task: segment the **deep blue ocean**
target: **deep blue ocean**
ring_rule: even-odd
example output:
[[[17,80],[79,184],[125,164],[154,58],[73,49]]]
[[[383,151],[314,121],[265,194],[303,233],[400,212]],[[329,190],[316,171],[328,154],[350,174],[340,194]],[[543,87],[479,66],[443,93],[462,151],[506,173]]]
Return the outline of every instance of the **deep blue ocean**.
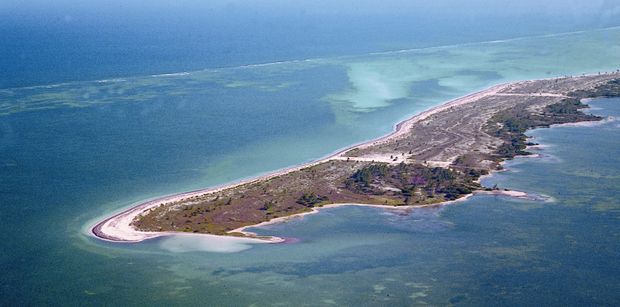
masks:
[[[97,80],[118,77],[166,73],[321,57],[363,54],[372,52],[466,43],[607,27],[618,25],[618,2],[585,3],[554,0],[543,3],[536,1],[462,1],[452,0],[432,1],[339,1],[223,0],[207,1],[189,0],[175,1],[95,0],[84,3],[68,0],[51,1],[37,0],[4,0],[0,5],[0,88],[59,83],[69,81]]]
[[[229,182],[319,158],[340,148],[388,133],[396,122],[452,98],[502,82],[620,69],[620,4],[613,1],[599,3],[535,2],[513,3],[441,1],[435,3],[354,1],[302,3],[279,1],[151,2],[94,1],[87,3],[32,1],[3,1],[0,10],[0,305],[213,305],[217,306],[268,305],[415,305],[620,305],[620,267],[616,261],[620,255],[618,122],[613,120],[597,127],[570,127],[536,130],[531,134],[547,147],[542,150],[543,159],[518,159],[508,164],[510,171],[493,176],[488,183],[544,194],[556,199],[550,203],[525,202],[493,197],[475,197],[457,206],[403,213],[365,208],[334,208],[299,221],[262,228],[258,232],[298,238],[300,243],[280,245],[215,245],[208,241],[175,237],[128,245],[101,242],[86,234],[95,220],[140,200]],[[619,100],[593,101],[596,114],[620,117]]]

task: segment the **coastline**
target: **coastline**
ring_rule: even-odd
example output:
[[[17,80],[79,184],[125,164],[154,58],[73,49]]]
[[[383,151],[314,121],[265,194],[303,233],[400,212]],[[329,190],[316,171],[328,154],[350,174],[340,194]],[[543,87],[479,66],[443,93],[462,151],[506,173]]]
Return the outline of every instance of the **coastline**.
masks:
[[[242,233],[250,238],[259,236],[255,233],[247,230],[248,228],[252,228],[265,226],[287,222],[293,220],[301,219],[306,216],[316,214],[325,209],[330,209],[349,206],[360,207],[366,207],[389,210],[401,211],[415,209],[440,207],[457,204],[478,195],[485,195],[509,197],[522,200],[535,201],[540,201],[547,196],[532,195],[526,192],[515,190],[494,190],[492,191],[478,190],[457,199],[433,204],[402,206],[378,205],[368,204],[348,203],[330,204],[318,207],[311,208],[311,211],[296,214],[277,218],[257,224],[245,226],[229,231],[228,233]],[[285,239],[277,237],[272,236],[260,238],[273,238],[280,239],[283,243]],[[281,242],[272,242],[276,244]],[[171,234],[175,234],[173,231]],[[492,174],[486,175],[491,176]]]
[[[283,175],[335,159],[346,159],[345,153],[352,149],[373,146],[397,139],[406,134],[416,122],[425,120],[433,115],[453,107],[469,104],[475,102],[484,97],[492,95],[518,84],[526,84],[537,80],[529,80],[498,84],[470,94],[450,100],[408,118],[395,124],[391,132],[381,137],[342,148],[320,159],[286,168],[265,174],[214,187],[159,197],[134,205],[99,222],[90,228],[89,233],[99,239],[112,242],[127,243],[134,243],[157,237],[182,234],[189,234],[185,232],[148,232],[136,230],[130,224],[138,216],[152,208],[171,202],[187,200],[191,198],[217,192],[246,184],[264,180]],[[231,235],[193,234],[223,237],[235,239],[253,240],[264,243],[282,243],[284,239],[276,237],[257,237],[255,233],[245,231],[249,228],[278,223],[316,213],[325,208],[331,208],[343,206],[365,206],[372,207],[405,209],[447,205],[456,202],[465,200],[474,195],[481,194],[501,195],[525,199],[538,199],[534,197],[529,197],[527,193],[515,191],[477,191],[452,201],[447,201],[429,205],[396,206],[356,204],[350,203],[325,205],[317,208],[313,208],[309,211],[273,219],[257,224],[245,226],[226,232],[230,234],[239,233],[247,237],[236,237]]]
[[[311,208],[311,211],[281,217],[277,218],[257,224],[239,227],[228,232],[229,233],[240,233],[250,237],[255,237],[258,235],[253,232],[247,231],[248,228],[252,228],[287,222],[291,220],[302,218],[305,216],[320,213],[321,210],[348,206],[367,207],[384,209],[389,210],[401,210],[436,207],[439,207],[464,201],[479,193],[473,193],[457,199],[434,204],[407,206],[396,206],[382,205],[364,204],[350,203],[330,204],[318,207]],[[272,238],[279,238],[277,237],[269,237]]]
[[[265,174],[213,187],[159,197],[134,205],[101,221],[90,227],[89,234],[97,238],[105,241],[123,243],[135,243],[158,237],[177,234],[182,232],[147,232],[135,230],[130,224],[133,219],[142,213],[152,208],[168,202],[179,201],[193,197],[213,193],[245,184],[268,179],[322,163],[340,157],[351,149],[376,145],[401,136],[415,123],[451,107],[474,102],[484,96],[491,95],[519,82],[497,84],[477,92],[471,93],[445,102],[410,117],[395,124],[391,132],[378,138],[351,145],[338,150],[320,159],[286,168]],[[253,227],[257,225],[249,225],[244,228]],[[281,218],[293,217],[298,215],[292,215]],[[264,239],[256,239],[264,242]],[[339,205],[349,205],[347,204],[335,204]]]

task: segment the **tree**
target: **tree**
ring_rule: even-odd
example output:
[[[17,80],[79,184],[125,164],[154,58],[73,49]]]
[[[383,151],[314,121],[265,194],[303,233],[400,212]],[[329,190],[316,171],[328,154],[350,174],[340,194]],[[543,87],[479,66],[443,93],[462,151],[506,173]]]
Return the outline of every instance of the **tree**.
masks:
[[[300,196],[296,202],[307,207],[312,207],[315,205],[328,200],[329,199],[325,196],[317,195],[313,192],[309,192],[311,193],[305,193],[301,196]]]

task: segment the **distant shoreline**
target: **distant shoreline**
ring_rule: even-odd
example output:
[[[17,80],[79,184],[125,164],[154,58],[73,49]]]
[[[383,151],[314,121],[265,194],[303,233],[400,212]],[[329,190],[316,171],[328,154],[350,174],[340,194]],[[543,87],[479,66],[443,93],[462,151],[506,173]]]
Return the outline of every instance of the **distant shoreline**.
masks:
[[[218,186],[198,190],[159,197],[140,203],[104,219],[91,227],[89,232],[97,238],[107,241],[123,243],[133,243],[157,237],[187,233],[183,232],[169,231],[156,232],[138,231],[130,223],[138,216],[152,208],[169,203],[187,200],[191,198],[218,192],[246,184],[263,181],[336,159],[348,159],[342,155],[353,149],[359,149],[377,145],[397,139],[407,134],[415,123],[422,121],[433,115],[454,107],[466,105],[477,101],[484,97],[496,94],[501,91],[518,84],[524,84],[540,80],[530,80],[498,84],[477,92],[453,99],[417,114],[394,125],[393,130],[382,137],[345,147],[321,159],[278,170],[270,173]],[[331,204],[311,209],[311,211],[275,218],[261,223],[245,226],[229,231],[228,233],[239,233],[253,237],[224,236],[233,239],[256,240],[256,242],[275,243],[283,242],[283,239],[275,237],[254,237],[256,235],[245,230],[248,228],[277,223],[298,217],[319,212],[321,208],[330,208],[350,205],[400,209],[407,208],[416,208],[434,206],[441,206],[466,199],[475,194],[497,194],[520,197],[526,197],[526,193],[513,191],[507,192],[501,191],[485,192],[478,191],[455,200],[427,205],[401,206],[372,205],[348,203],[340,204]],[[551,80],[559,78],[540,79],[543,80]]]

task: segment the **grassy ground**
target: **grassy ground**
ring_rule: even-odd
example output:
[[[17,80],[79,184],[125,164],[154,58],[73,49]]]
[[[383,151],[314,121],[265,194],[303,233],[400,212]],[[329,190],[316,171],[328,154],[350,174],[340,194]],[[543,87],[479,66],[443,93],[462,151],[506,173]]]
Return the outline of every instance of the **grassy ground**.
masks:
[[[595,116],[585,114],[580,110],[586,106],[579,101],[584,97],[620,96],[620,79],[601,81],[596,86],[571,92],[571,80],[552,81],[537,81],[512,88],[510,93],[521,93],[527,90],[564,93],[564,99],[553,96],[544,97],[535,95],[487,97],[471,105],[445,111],[413,127],[407,138],[360,150],[353,150],[352,160],[332,160],[266,180],[245,184],[215,193],[193,197],[182,201],[163,204],[138,217],[132,224],[140,230],[153,231],[177,231],[222,234],[242,226],[251,225],[281,217],[309,211],[313,207],[334,203],[355,203],[393,206],[412,205],[425,205],[456,199],[482,188],[477,182],[478,177],[498,167],[502,160],[525,154],[527,142],[525,131],[532,128],[572,122],[601,120]],[[398,163],[383,163],[355,160],[355,156],[378,153],[406,157]],[[430,166],[426,159],[445,160],[451,155],[451,164],[446,168]]]

